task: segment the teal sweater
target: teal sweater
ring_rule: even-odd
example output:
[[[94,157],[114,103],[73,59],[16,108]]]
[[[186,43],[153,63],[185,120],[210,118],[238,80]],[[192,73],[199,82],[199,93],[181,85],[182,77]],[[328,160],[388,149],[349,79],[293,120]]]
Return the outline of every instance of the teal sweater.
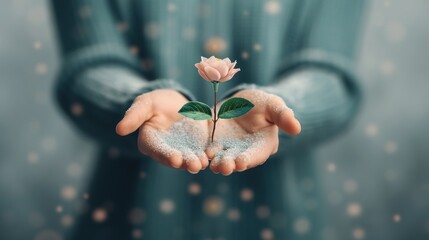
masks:
[[[315,180],[318,171],[308,155],[314,146],[334,136],[344,130],[354,117],[360,100],[359,84],[353,71],[356,49],[365,1],[323,0],[269,0],[265,1],[235,0],[210,1],[206,0],[83,0],[51,1],[63,61],[56,88],[56,96],[61,107],[79,128],[99,141],[104,146],[114,146],[127,156],[136,156],[136,134],[122,139],[114,133],[115,126],[136,96],[155,89],[166,88],[175,89],[190,99],[211,103],[212,94],[210,85],[199,77],[194,65],[203,56],[227,57],[238,62],[237,66],[243,70],[232,79],[221,86],[225,98],[238,90],[253,88],[261,89],[281,96],[294,111],[302,126],[302,133],[293,138],[281,132],[279,152],[264,166],[226,178],[214,175],[205,171],[197,176],[166,168],[152,161],[145,168],[149,175],[157,175],[152,179],[148,178],[138,190],[136,202],[143,202],[148,218],[142,227],[146,239],[198,239],[222,237],[226,239],[258,239],[262,231],[269,229],[276,238],[283,239],[301,233],[292,227],[294,219],[307,219],[313,227],[302,235],[312,239],[320,239],[317,228],[321,215],[320,211],[307,212],[303,203],[308,197],[323,202],[316,190],[308,196],[299,186],[301,180],[309,178]],[[240,204],[242,200],[231,194],[219,195],[223,207],[220,216],[209,216],[201,209],[209,196],[217,196],[218,184],[227,184],[230,193],[238,193],[244,188],[250,188],[255,195],[251,203]],[[272,212],[288,218],[291,223],[276,228],[271,221],[258,218],[254,213],[260,206],[268,206]],[[204,186],[204,190],[197,200],[191,198],[185,189],[190,180]],[[173,214],[164,214],[159,211],[158,203],[164,198],[171,198],[175,204],[176,210]],[[237,208],[241,214],[241,221],[228,223],[228,211]],[[97,239],[95,228],[81,233],[80,238]],[[176,189],[184,187],[183,191],[170,189],[173,182]],[[178,233],[168,228],[179,228]]]

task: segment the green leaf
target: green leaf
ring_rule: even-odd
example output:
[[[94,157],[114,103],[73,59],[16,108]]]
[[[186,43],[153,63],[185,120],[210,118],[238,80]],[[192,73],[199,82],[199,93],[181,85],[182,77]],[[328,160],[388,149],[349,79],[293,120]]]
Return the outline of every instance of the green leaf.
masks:
[[[231,98],[224,102],[221,106],[219,112],[219,118],[226,119],[236,118],[241,116],[245,114],[253,108],[255,106],[251,102],[246,99],[237,97],[233,98]]]
[[[191,101],[182,106],[182,107],[178,112],[186,117],[191,118],[195,120],[204,120],[212,118],[212,114],[211,110],[209,106],[201,102],[195,101]]]

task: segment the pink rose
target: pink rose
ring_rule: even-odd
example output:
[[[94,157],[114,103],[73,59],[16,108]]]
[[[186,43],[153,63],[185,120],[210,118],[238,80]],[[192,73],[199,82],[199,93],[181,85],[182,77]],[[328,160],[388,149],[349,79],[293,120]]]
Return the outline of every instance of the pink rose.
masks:
[[[230,80],[236,73],[240,71],[240,68],[234,69],[237,62],[236,61],[232,62],[229,58],[220,59],[213,56],[209,58],[201,57],[201,62],[194,64],[198,71],[201,77],[208,81],[213,82],[215,81],[220,82],[224,82]]]

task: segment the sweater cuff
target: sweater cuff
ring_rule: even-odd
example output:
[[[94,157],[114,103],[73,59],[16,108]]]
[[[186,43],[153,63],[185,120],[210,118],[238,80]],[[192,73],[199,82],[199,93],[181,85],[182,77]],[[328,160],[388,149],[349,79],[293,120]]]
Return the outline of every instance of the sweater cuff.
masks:
[[[135,72],[140,75],[142,72],[140,66],[139,61],[135,58],[122,46],[114,44],[102,44],[81,49],[65,56],[63,61],[61,70],[59,74],[58,85],[64,87],[71,84],[72,79],[86,70],[96,66],[108,64],[123,66]]]
[[[362,94],[361,86],[357,79],[359,79],[359,77],[355,71],[355,67],[352,61],[338,54],[332,53],[317,49],[307,49],[294,54],[289,58],[279,67],[279,71],[275,74],[276,78],[276,83],[281,81],[285,79],[289,75],[295,72],[304,68],[317,68],[336,73],[343,80],[346,87],[350,94],[354,95],[354,97],[360,98]]]

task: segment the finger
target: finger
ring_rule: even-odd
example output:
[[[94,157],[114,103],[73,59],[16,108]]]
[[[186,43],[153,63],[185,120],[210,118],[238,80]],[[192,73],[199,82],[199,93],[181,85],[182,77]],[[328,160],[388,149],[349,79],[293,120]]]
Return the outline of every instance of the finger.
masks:
[[[218,168],[219,172],[223,174],[224,176],[228,176],[228,175],[232,174],[235,168],[235,164],[234,159],[232,156],[225,156],[220,163],[217,168]]]
[[[222,157],[222,156],[224,152],[222,150],[218,152],[212,157],[210,164],[210,169],[213,173],[218,174],[220,172],[218,168],[218,167],[221,161]]]
[[[206,169],[209,164],[208,158],[206,154],[203,152],[202,152],[198,154],[197,155],[200,161],[202,166],[201,170],[202,170]]]
[[[238,172],[241,172],[246,170],[249,163],[250,159],[248,155],[240,154],[242,155],[237,156],[236,160],[235,161],[235,168],[234,170]]]
[[[205,152],[207,156],[208,159],[213,160],[218,152],[219,152],[223,150],[223,146],[220,143],[216,142],[211,144],[206,148]]]
[[[135,131],[143,124],[152,117],[152,105],[150,96],[147,94],[143,94],[136,98],[136,99],[129,109],[128,109],[123,118],[116,126],[116,133],[122,136],[125,136]]]
[[[193,174],[199,173],[198,172],[201,170],[202,166],[200,159],[194,154],[188,153],[190,154],[182,154],[184,160],[184,164],[187,171]]]
[[[277,125],[281,130],[292,135],[296,135],[300,133],[301,129],[301,126],[298,120],[296,119],[292,109],[286,106],[284,102],[280,97],[274,96],[271,101],[267,108],[267,120]]]
[[[165,142],[161,137],[159,132],[153,129],[149,128],[142,127],[141,132],[138,139],[138,148],[143,154],[148,155],[160,163],[173,168],[182,168],[184,162],[183,157],[181,152],[171,147],[167,144]]]
[[[234,158],[235,160],[237,154],[235,149],[228,149],[224,151],[222,150],[216,154],[215,158],[212,161],[210,165],[210,169],[215,173],[221,173],[226,176],[230,175],[234,170],[235,169],[235,165]]]
[[[239,172],[261,165],[266,162],[266,161],[276,148],[273,151],[273,147],[269,147],[267,143],[263,144],[260,144],[263,142],[257,142],[259,143],[255,143],[245,151],[239,154],[235,159],[235,171],[241,171]]]

